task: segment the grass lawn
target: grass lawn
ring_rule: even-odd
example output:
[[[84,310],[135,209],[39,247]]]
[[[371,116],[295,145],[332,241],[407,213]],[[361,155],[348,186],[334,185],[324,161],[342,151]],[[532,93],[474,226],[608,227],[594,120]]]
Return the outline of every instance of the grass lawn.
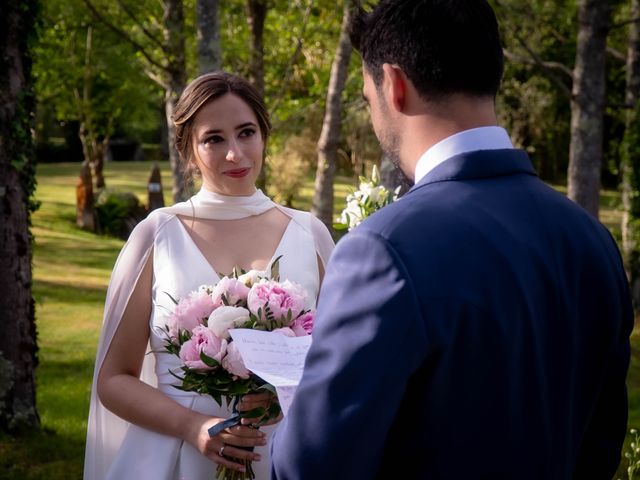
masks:
[[[15,438],[0,436],[0,480],[59,479],[81,479],[88,403],[95,351],[101,322],[103,302],[111,269],[123,242],[117,239],[98,236],[80,231],[75,226],[75,187],[80,164],[43,164],[38,167],[37,199],[43,203],[33,217],[33,231],[36,239],[34,257],[34,294],[36,305],[40,365],[37,371],[37,402],[43,430]],[[152,164],[142,162],[112,162],[104,169],[108,188],[135,192],[145,204],[146,183]],[[640,337],[633,333],[633,358],[629,376],[630,398],[630,426],[640,427]],[[614,192],[603,192],[601,219],[619,236],[619,196]],[[351,190],[352,179],[339,176],[335,190],[335,213],[343,208],[345,195]],[[313,193],[313,181],[310,177],[294,203],[295,208],[309,209]],[[168,164],[161,164],[167,205],[170,197]],[[625,478],[623,464],[618,477]]]

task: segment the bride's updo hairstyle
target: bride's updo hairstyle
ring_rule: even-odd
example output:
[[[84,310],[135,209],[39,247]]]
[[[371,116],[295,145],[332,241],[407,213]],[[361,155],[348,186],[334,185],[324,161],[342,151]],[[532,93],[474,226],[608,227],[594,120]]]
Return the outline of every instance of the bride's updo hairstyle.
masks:
[[[242,77],[225,72],[213,72],[199,76],[187,85],[176,104],[172,118],[176,128],[174,144],[183,161],[187,163],[187,169],[193,169],[195,165],[192,147],[193,121],[197,112],[209,101],[222,97],[226,94],[231,93],[239,97],[252,109],[256,116],[265,148],[272,127],[264,100],[255,87]]]

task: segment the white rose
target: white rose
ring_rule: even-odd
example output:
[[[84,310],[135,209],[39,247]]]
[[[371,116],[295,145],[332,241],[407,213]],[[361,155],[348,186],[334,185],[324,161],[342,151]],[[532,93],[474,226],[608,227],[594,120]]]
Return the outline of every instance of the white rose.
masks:
[[[256,270],[251,270],[238,277],[238,281],[239,281],[248,287],[250,287],[254,284],[259,282],[262,277],[260,272]]]
[[[250,319],[248,310],[242,307],[222,306],[213,311],[208,320],[208,328],[219,338],[228,340],[230,337],[228,330],[232,328],[240,327]]]

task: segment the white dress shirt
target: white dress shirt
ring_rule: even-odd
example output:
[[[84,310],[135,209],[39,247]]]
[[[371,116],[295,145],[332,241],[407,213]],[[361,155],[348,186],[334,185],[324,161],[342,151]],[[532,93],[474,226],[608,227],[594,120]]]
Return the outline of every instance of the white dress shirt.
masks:
[[[494,126],[476,128],[463,131],[450,136],[442,140],[431,147],[421,156],[416,166],[415,175],[415,182],[416,184],[429,172],[438,165],[448,159],[466,152],[482,150],[507,149],[514,148],[507,132],[502,127]]]

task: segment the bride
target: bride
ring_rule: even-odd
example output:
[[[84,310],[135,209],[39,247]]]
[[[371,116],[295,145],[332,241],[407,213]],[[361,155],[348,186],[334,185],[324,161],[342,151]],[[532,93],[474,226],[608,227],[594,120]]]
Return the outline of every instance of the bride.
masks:
[[[280,254],[280,276],[305,286],[310,298],[315,299],[333,243],[325,226],[309,214],[276,205],[254,186],[263,162],[266,142],[271,126],[263,99],[248,82],[237,76],[221,72],[203,75],[187,86],[175,108],[176,146],[183,160],[202,175],[202,190],[186,202],[154,211],[135,228],[120,254],[113,271],[106,300],[103,326],[97,353],[88,424],[84,476],[88,480],[117,479],[157,480],[170,479],[208,480],[215,477],[216,463],[242,472],[241,460],[250,459],[258,479],[268,479],[270,471],[269,453],[266,446],[271,427],[255,429],[243,425],[230,427],[210,439],[207,430],[232,415],[228,409],[217,405],[210,397],[177,390],[170,370],[180,372],[178,357],[163,352],[163,337],[159,331],[165,324],[173,305],[169,296],[179,299],[202,284],[213,284],[234,268],[266,270]],[[267,394],[246,395],[240,405],[246,411],[271,401]],[[256,447],[253,452],[239,447]]]

